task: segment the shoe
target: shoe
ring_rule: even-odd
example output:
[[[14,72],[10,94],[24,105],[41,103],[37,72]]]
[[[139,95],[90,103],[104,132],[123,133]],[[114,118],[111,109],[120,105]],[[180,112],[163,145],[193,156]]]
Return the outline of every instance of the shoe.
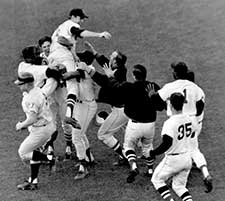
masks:
[[[70,160],[72,155],[72,153],[71,146],[66,146],[65,156],[64,161]]]
[[[146,176],[150,178],[152,177],[153,173],[153,169],[149,169],[143,174]]]
[[[205,192],[207,193],[211,192],[213,188],[212,178],[209,174],[204,180],[204,184],[206,188]]]
[[[89,174],[89,173],[87,169],[85,167],[84,171],[79,171],[78,174],[73,178],[76,180],[80,180],[85,178],[90,175]]]
[[[129,163],[127,159],[125,158],[119,157],[118,161],[114,162],[113,165],[116,166],[129,166]]]
[[[75,118],[69,117],[65,117],[64,121],[67,125],[68,124],[77,129],[81,129],[81,127],[77,120]]]
[[[130,170],[130,171],[127,178],[127,183],[131,183],[135,181],[135,177],[139,174],[139,170],[137,168],[133,170]]]
[[[37,190],[38,188],[38,184],[36,183],[31,183],[27,180],[26,180],[21,184],[17,185],[17,189],[20,190]]]

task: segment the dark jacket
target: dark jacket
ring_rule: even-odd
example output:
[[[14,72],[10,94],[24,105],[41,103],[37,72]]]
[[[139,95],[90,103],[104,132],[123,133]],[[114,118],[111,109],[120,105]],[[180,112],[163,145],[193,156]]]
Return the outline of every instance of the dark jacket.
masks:
[[[120,94],[120,98],[121,100],[124,104],[124,111],[127,116],[131,119],[137,122],[145,123],[152,122],[156,121],[156,116],[157,114],[155,105],[154,101],[150,98],[146,89],[149,84],[151,84],[156,92],[161,88],[156,83],[147,81],[137,81],[133,83],[127,82],[120,83],[114,78],[110,78],[108,83],[110,87],[111,87]]]
[[[101,86],[98,96],[97,101],[98,102],[106,103],[116,107],[123,107],[123,103],[118,93],[115,89],[108,85],[109,81],[109,78],[105,75],[98,72],[95,72],[92,78],[97,84]],[[126,78],[127,70],[125,66],[120,66],[113,76],[115,76],[115,80],[119,83],[126,81]],[[97,55],[96,57],[96,61],[103,67],[104,64],[107,63],[108,65],[109,61],[104,55]]]

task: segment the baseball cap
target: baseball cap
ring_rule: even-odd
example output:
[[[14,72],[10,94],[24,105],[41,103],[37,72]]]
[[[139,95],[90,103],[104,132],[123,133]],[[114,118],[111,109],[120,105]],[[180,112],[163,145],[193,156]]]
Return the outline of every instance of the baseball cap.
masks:
[[[29,83],[34,82],[34,78],[32,74],[28,73],[24,73],[19,76],[18,77],[16,81],[14,83],[17,85],[22,85],[26,83]]]
[[[80,16],[81,19],[88,18],[88,16],[84,13],[82,9],[78,8],[75,8],[71,10],[69,14],[70,18],[72,16]]]
[[[187,63],[181,62],[176,62],[178,63],[173,63],[172,62],[171,67],[174,71],[175,72],[181,74],[186,74],[188,72],[188,68],[186,64]]]

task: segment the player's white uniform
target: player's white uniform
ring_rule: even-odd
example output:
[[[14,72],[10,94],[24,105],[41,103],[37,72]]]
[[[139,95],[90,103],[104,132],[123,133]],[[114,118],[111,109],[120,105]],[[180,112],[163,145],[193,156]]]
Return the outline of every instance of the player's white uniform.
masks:
[[[198,145],[198,136],[201,130],[202,124],[202,122],[204,114],[203,114],[198,117],[195,116],[197,111],[196,106],[196,102],[200,100],[206,101],[205,100],[205,95],[202,89],[194,83],[190,81],[181,79],[179,79],[167,84],[162,88],[158,91],[158,92],[160,96],[163,100],[168,102],[170,100],[168,100],[172,93],[177,92],[178,92],[182,93],[185,97],[185,102],[183,108],[183,113],[190,115],[190,116],[198,122],[198,128],[196,132],[196,134],[194,138],[192,138],[192,147],[193,151],[192,153],[192,157],[198,168],[199,168],[204,165],[206,165],[206,161],[204,156],[200,151]],[[169,107],[167,107],[167,115],[170,116],[171,112]]]
[[[192,120],[191,116],[184,114],[178,114],[172,116],[167,120],[164,123],[161,134],[163,137],[164,133],[174,139],[171,147],[165,152],[165,156],[163,159],[155,169],[151,180],[154,186],[157,190],[162,187],[166,185],[165,181],[172,177],[172,188],[180,198],[184,193],[188,191],[186,187],[187,178],[189,173],[192,166],[191,154],[190,153],[191,149],[190,145],[191,141],[192,133],[196,128],[196,122]]]
[[[66,47],[62,45],[57,42],[59,36],[61,36],[65,38],[74,45],[76,44],[76,41],[74,37],[71,33],[70,31],[72,27],[80,28],[80,25],[76,23],[75,23],[71,20],[67,20],[58,27],[54,32],[52,36],[52,43],[50,47],[50,54],[48,57],[49,64],[54,62],[63,64],[66,66],[67,72],[75,71],[76,70],[76,66],[72,52]],[[77,88],[76,90],[76,86],[78,85],[74,84],[74,79],[67,81],[67,86],[68,94],[76,94]]]
[[[76,129],[72,128],[72,139],[76,149],[77,155],[80,161],[86,158],[86,150],[90,147],[89,142],[86,135],[86,132],[90,123],[92,119],[95,115],[97,110],[97,104],[95,100],[95,86],[93,81],[89,75],[89,74],[85,72],[85,79],[81,79],[79,83],[77,83],[78,87],[78,99],[76,104],[75,107],[74,117],[77,119],[81,126],[81,129]]]
[[[51,111],[47,100],[41,89],[39,87],[35,87],[28,93],[24,93],[23,95],[22,106],[24,113],[25,111],[26,116],[29,116],[31,112],[33,112],[37,114],[37,121],[32,125],[28,127],[29,132],[29,136],[27,136],[20,146],[18,152],[22,160],[26,161],[27,160],[31,160],[33,151],[46,143],[46,141],[50,138],[51,134],[55,131],[55,126],[53,122],[53,119]]]

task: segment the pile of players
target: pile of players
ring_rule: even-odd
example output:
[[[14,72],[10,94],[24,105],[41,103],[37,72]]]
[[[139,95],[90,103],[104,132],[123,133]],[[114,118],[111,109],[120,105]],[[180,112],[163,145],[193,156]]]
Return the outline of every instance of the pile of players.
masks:
[[[136,177],[139,173],[137,162],[136,147],[138,143],[142,150],[142,157],[145,161],[147,169],[145,175],[151,178],[152,183],[163,199],[173,201],[165,181],[172,177],[172,188],[182,200],[191,201],[192,197],[186,187],[187,180],[193,161],[202,171],[203,179],[209,193],[212,189],[212,179],[208,171],[205,158],[198,148],[198,137],[201,131],[204,113],[205,95],[202,89],[194,83],[194,74],[183,61],[171,64],[172,72],[175,80],[161,88],[154,82],[147,81],[147,70],[143,65],[139,64],[134,65],[132,71],[134,82],[127,82],[126,55],[117,50],[113,51],[109,59],[97,52],[91,43],[85,41],[85,50],[81,52],[76,52],[76,45],[78,38],[95,37],[110,39],[112,35],[106,31],[98,33],[83,29],[79,26],[88,16],[80,8],[70,10],[69,19],[62,23],[53,33],[51,37],[45,36],[38,41],[39,47],[31,46],[24,48],[22,52],[23,59],[18,68],[18,78],[15,82],[23,92],[22,107],[27,119],[16,124],[16,131],[28,128],[29,134],[20,146],[18,153],[22,160],[30,162],[31,176],[23,183],[18,185],[19,190],[34,190],[38,188],[38,174],[40,166],[43,162],[48,163],[52,172],[55,168],[54,141],[58,135],[57,115],[59,116],[66,142],[65,159],[71,159],[72,145],[74,145],[78,162],[78,171],[74,178],[75,180],[83,179],[89,175],[88,167],[95,162],[86,133],[91,120],[95,117],[97,110],[97,102],[105,103],[111,106],[111,113],[100,118],[104,119],[97,133],[98,139],[118,154],[118,161],[113,165],[126,165],[130,168],[127,178],[128,183],[134,182]],[[157,148],[153,148],[153,141],[155,133],[155,124],[158,111],[162,111],[167,110],[168,119],[164,123],[161,134],[162,142]],[[126,125],[123,146],[113,135]],[[165,157],[153,171],[153,167],[156,156],[165,153]],[[98,72],[92,64],[95,59],[105,73]],[[96,83],[101,86],[96,99]]]

